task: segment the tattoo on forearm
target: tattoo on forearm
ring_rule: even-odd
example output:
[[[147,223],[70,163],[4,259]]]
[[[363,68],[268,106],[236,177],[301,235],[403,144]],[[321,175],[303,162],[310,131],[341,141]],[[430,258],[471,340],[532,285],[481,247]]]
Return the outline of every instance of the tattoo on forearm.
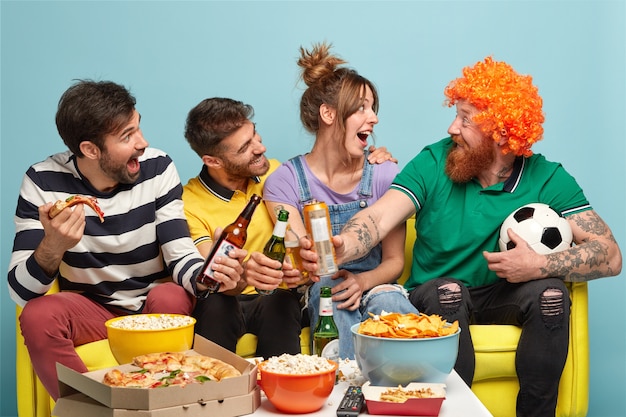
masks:
[[[615,274],[609,262],[609,250],[607,246],[600,241],[594,240],[585,240],[579,245],[573,247],[565,251],[547,255],[547,265],[541,272],[547,276],[556,276],[563,277],[566,281],[583,282]],[[616,241],[607,225],[594,213],[588,213],[584,215],[573,215],[572,218],[578,227],[590,233],[600,236],[608,237],[612,241]]]
[[[356,238],[359,245],[354,248],[354,257],[361,257],[368,253],[373,248],[375,239],[372,236],[370,229],[365,221],[360,221],[356,219],[350,219],[344,226],[342,229],[342,233],[346,232],[356,235]],[[368,218],[373,226],[374,232],[376,232],[376,241],[378,240],[379,234],[378,228],[376,227],[375,222],[369,216]]]

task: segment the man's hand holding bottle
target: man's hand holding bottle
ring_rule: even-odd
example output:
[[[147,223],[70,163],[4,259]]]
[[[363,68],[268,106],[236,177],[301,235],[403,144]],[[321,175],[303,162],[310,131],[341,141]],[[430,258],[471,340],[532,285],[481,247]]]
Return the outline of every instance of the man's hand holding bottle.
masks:
[[[233,290],[241,286],[242,281],[245,288],[245,283],[242,279],[244,274],[243,261],[247,255],[247,251],[233,246],[228,252],[228,256],[219,256],[215,257],[214,262],[211,267],[214,272],[213,278],[220,283],[218,292],[224,292]],[[219,238],[223,232],[223,228],[217,228],[215,232],[215,242],[219,242]],[[200,282],[197,282],[197,287],[199,292],[207,291],[208,287]]]

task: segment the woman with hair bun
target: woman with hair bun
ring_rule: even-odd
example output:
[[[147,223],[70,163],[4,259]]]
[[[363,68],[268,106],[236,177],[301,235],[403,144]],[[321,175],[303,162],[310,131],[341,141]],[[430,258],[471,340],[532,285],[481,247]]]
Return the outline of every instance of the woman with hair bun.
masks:
[[[298,63],[302,70],[302,79],[307,86],[300,101],[300,119],[305,129],[316,138],[310,153],[297,156],[280,166],[265,182],[264,198],[269,210],[287,209],[290,213],[289,224],[296,234],[303,236],[306,232],[302,217],[303,204],[313,199],[325,202],[329,207],[333,234],[338,234],[349,219],[357,212],[370,205],[386,192],[399,170],[396,163],[389,161],[374,165],[367,162],[368,142],[378,121],[378,93],[373,83],[345,65],[346,61],[330,53],[330,44],[320,43],[308,50],[301,47]],[[406,292],[396,281],[403,271],[404,259],[405,226],[402,222],[377,246],[357,259],[339,266],[339,271],[333,275],[322,277],[308,288],[308,307],[312,331],[318,317],[320,286],[332,286],[334,306],[334,318],[339,330],[339,357],[354,359],[354,350],[350,329],[352,325],[383,311],[405,313],[417,311],[408,300]]]

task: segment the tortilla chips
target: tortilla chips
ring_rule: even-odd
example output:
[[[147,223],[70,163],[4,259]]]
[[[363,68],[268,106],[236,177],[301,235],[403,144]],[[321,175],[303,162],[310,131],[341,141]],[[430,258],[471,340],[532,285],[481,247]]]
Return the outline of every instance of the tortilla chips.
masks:
[[[435,314],[431,315],[410,313],[406,314],[394,313],[385,314],[384,312],[380,316],[374,315],[361,323],[357,333],[376,337],[391,338],[424,338],[439,337],[454,334],[458,329],[458,320],[450,324],[440,316]]]
[[[430,387],[426,387],[413,390],[409,390],[402,387],[401,385],[396,388],[390,388],[380,394],[380,401],[392,402],[397,403],[403,403],[410,399],[415,398],[433,398],[438,396]]]

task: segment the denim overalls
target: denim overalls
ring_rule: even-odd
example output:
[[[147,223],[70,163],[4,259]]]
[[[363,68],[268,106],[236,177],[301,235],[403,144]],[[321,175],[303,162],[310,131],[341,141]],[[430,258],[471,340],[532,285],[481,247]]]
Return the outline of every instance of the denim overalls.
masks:
[[[350,327],[365,318],[369,318],[369,311],[375,314],[380,314],[383,304],[386,311],[404,313],[417,311],[410,303],[406,297],[406,293],[399,285],[394,288],[390,287],[388,291],[377,292],[370,297],[367,292],[363,294],[360,307],[354,311],[334,308],[333,316],[340,334],[339,345],[339,358],[354,359],[354,347]],[[367,159],[368,151],[365,151],[365,156],[362,176],[358,191],[359,199],[348,203],[328,205],[331,221],[333,235],[338,235],[343,227],[354,214],[368,206],[367,199],[373,197],[372,189],[374,165],[370,164]],[[382,246],[380,242],[370,253],[359,259],[340,265],[338,269],[344,269],[356,274],[374,269],[382,262]],[[333,286],[341,282],[341,280],[332,280],[330,276],[325,276],[311,286],[308,293],[308,309],[311,322],[311,340],[313,340],[313,333],[318,316],[320,292],[320,286]],[[300,192],[300,203],[303,204],[315,198],[311,193],[302,160],[303,156],[297,156],[290,160],[296,170]],[[368,303],[375,300],[382,303]]]

